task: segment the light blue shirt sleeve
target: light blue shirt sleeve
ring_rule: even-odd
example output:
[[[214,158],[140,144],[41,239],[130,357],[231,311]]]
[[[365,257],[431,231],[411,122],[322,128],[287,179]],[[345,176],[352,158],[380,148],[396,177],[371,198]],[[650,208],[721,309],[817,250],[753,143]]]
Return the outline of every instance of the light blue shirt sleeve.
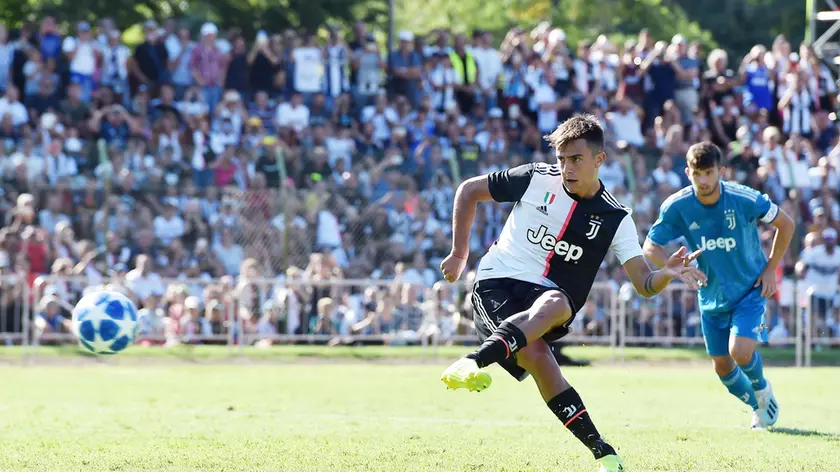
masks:
[[[678,214],[674,204],[666,200],[661,206],[658,218],[650,229],[647,238],[656,245],[663,246],[682,236],[682,232],[678,228]]]

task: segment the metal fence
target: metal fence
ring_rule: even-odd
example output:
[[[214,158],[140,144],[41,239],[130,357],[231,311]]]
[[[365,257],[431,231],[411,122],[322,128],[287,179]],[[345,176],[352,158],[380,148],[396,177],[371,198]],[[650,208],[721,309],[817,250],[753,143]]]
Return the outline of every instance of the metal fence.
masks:
[[[478,340],[473,328],[468,283],[427,285],[414,282],[336,279],[306,280],[255,278],[192,279],[188,280],[153,278],[130,281],[119,278],[95,280],[85,276],[39,276],[30,287],[24,279],[14,276],[1,276],[0,285],[0,343],[20,345],[68,344],[77,342],[71,332],[46,322],[50,303],[55,303],[66,315],[86,291],[108,289],[126,292],[141,309],[140,330],[137,343],[150,345],[195,344],[223,344],[242,353],[246,346],[267,346],[273,344],[365,345],[369,344],[437,346],[451,344],[475,344]],[[624,359],[626,346],[703,346],[696,295],[680,284],[671,285],[657,297],[643,300],[629,284],[620,287],[610,282],[594,284],[588,300],[575,319],[572,334],[563,339],[565,343],[611,346],[614,358]],[[794,346],[796,366],[811,366],[813,350],[840,347],[840,337],[831,335],[836,311],[820,305],[814,295],[818,287],[809,287],[786,314],[771,304],[769,312],[777,311],[794,330],[771,339],[770,347]]]
[[[1,275],[0,280],[0,342],[6,345],[24,345],[29,341],[25,333],[29,332],[29,316],[24,315],[29,313],[29,305],[31,301],[31,295],[26,284],[26,280],[16,275]]]
[[[230,346],[231,350],[236,340],[235,323],[231,322],[235,313],[235,299],[232,294],[234,287],[230,280],[153,278],[131,281],[118,277],[92,281],[88,276],[42,276],[35,279],[31,289],[32,301],[29,317],[32,328],[28,333],[32,347],[36,349],[43,344],[71,344],[77,342],[75,337],[62,323],[47,323],[49,304],[55,302],[60,309],[58,315],[69,314],[75,304],[88,292],[99,290],[111,290],[124,293],[139,307],[138,336],[135,343],[147,345],[197,344],[220,344]],[[192,308],[186,300],[193,296],[200,303]]]

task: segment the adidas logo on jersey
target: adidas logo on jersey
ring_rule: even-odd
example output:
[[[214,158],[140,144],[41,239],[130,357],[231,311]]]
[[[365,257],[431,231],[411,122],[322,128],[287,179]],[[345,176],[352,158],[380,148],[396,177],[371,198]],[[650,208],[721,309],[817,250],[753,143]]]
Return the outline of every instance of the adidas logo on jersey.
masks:
[[[722,249],[728,252],[736,248],[737,244],[736,240],[730,237],[726,238],[706,239],[705,236],[701,238],[701,243],[697,245],[697,249],[702,249],[708,251],[713,251],[717,249]]]
[[[579,260],[582,256],[584,251],[581,247],[561,240],[557,241],[555,236],[548,234],[548,230],[546,226],[542,225],[537,230],[529,229],[527,232],[527,238],[529,242],[539,245],[544,251],[552,251],[558,256],[562,257],[566,262]]]
[[[542,213],[546,215],[548,214],[547,211],[547,206],[541,206],[537,207],[537,210]]]
[[[689,227],[690,230],[699,230],[700,228],[700,227],[696,221],[694,222],[692,222],[692,223]]]

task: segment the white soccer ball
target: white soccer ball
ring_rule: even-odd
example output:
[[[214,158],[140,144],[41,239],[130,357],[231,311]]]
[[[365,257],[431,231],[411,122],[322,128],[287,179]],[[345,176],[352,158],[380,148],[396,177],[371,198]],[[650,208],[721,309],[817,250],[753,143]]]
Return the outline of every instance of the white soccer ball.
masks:
[[[135,339],[137,332],[137,309],[133,302],[121,293],[110,291],[97,291],[86,295],[78,302],[72,313],[72,325],[73,331],[82,346],[93,353],[106,355],[118,353],[128,347]]]

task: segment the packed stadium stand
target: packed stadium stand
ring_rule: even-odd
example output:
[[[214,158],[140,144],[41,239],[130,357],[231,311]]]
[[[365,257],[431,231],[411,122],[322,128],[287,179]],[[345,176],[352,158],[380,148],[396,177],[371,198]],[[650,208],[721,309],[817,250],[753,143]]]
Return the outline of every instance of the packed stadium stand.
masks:
[[[142,307],[141,343],[229,342],[271,343],[286,334],[318,334],[323,342],[344,343],[349,335],[389,335],[387,343],[412,343],[472,334],[471,309],[463,294],[470,280],[454,287],[444,283],[437,267],[450,250],[453,189],[465,178],[533,161],[553,162],[554,156],[542,137],[575,112],[598,115],[608,130],[607,160],[599,173],[606,188],[632,210],[642,240],[666,197],[687,184],[685,152],[692,143],[710,139],[727,152],[727,178],[764,191],[796,219],[796,238],[778,273],[781,289],[768,310],[769,339],[790,339],[798,309],[813,301],[815,335],[829,341],[840,337],[837,232],[840,227],[840,154],[836,80],[809,48],[778,37],[772,45],[756,45],[745,57],[730,57],[722,49],[708,50],[681,37],[655,38],[645,31],[626,44],[613,44],[604,36],[569,45],[564,32],[543,23],[532,31],[512,30],[499,46],[487,32],[459,36],[443,30],[421,34],[398,32],[398,46],[388,55],[363,23],[345,35],[334,29],[325,38],[294,32],[262,32],[250,39],[207,23],[195,32],[174,22],[143,24],[144,41],[130,50],[113,21],[80,23],[62,35],[51,17],[38,25],[0,34],[0,316],[7,343],[30,339],[56,343],[67,330],[69,311],[84,289],[104,284],[122,287]],[[575,333],[595,339],[609,335],[620,293],[628,314],[627,331],[637,341],[690,339],[702,344],[695,296],[677,289],[649,301],[621,291],[626,277],[613,257],[603,265],[595,291],[575,322]],[[510,207],[486,203],[478,212],[471,241],[470,268],[499,234]],[[768,250],[773,231],[765,229],[761,236]]]

